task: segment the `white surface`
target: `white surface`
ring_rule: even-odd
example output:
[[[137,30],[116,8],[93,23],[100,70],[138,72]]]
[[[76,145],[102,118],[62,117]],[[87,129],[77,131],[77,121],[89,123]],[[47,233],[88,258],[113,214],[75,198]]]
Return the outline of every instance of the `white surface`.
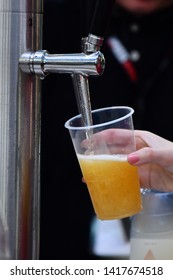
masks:
[[[130,249],[130,244],[126,237],[123,226],[121,220],[113,220],[103,221],[99,220],[96,218],[93,219],[92,230],[92,237],[93,245],[92,250],[94,254],[98,256],[121,257],[129,257]]]

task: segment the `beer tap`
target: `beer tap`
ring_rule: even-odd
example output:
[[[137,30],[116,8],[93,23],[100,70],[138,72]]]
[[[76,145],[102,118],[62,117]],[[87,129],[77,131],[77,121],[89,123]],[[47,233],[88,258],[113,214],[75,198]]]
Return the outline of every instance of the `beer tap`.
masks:
[[[22,54],[19,60],[19,64],[22,71],[25,73],[38,75],[43,80],[48,74],[53,73],[62,73],[66,74],[79,73],[85,75],[101,75],[103,72],[105,63],[103,54],[99,52],[94,53],[89,55],[83,53],[71,54],[49,54],[49,52],[45,50],[39,50],[35,52],[27,52]]]
[[[104,55],[100,52],[100,48],[103,42],[103,35],[105,27],[110,15],[111,9],[115,0],[90,0],[85,1],[81,1],[84,3],[80,11],[85,11],[86,18],[89,15],[89,21],[87,21],[87,27],[82,38],[82,49],[81,53],[73,54],[49,54],[49,52],[45,50],[39,50],[35,52],[27,52],[22,54],[19,60],[19,65],[22,71],[29,74],[34,74],[39,75],[40,78],[43,79],[50,73],[67,73],[72,75],[74,88],[78,105],[78,109],[81,114],[82,112],[83,120],[85,125],[89,125],[91,119],[89,113],[91,111],[90,104],[90,97],[89,90],[88,77],[93,75],[98,76],[102,74],[104,70],[105,66],[105,62]],[[84,35],[88,32],[87,36]]]
[[[88,45],[88,49],[92,50],[92,49],[96,51],[100,50],[100,48],[103,42],[104,38],[104,34],[108,24],[115,0],[96,0],[95,9],[92,20],[90,29],[90,33],[88,34],[87,45]]]
[[[111,12],[115,0],[88,0],[86,1],[80,0],[81,16],[81,27],[83,35],[81,41],[81,50],[86,54],[96,53],[96,52],[100,51],[100,48],[102,45],[104,37],[104,32],[106,28]],[[84,125],[92,125],[91,109],[90,94],[89,88],[88,75],[84,75],[73,73],[72,75],[74,88],[79,112],[81,112]]]
[[[73,73],[72,76],[73,85],[77,103],[78,109],[78,110],[81,114],[83,123],[85,125],[92,125],[91,106],[90,97],[89,82],[88,75],[85,75]],[[90,28],[91,21],[93,16],[96,2],[96,0],[90,0],[86,1],[80,0],[80,5],[81,27],[81,34],[82,32],[81,41],[81,51],[87,55],[87,54],[94,53],[95,51],[88,49],[88,46],[87,41]],[[89,137],[87,134],[86,137],[88,136]]]
[[[115,0],[88,0],[86,1],[80,0],[81,6],[81,19],[82,17],[81,23],[83,36],[82,37],[82,49],[86,54],[93,53],[99,51],[103,43],[105,30],[106,30]]]
[[[30,74],[34,74],[38,75],[43,80],[48,74],[53,73],[58,73],[79,74],[88,76],[91,75],[100,75],[104,72],[105,62],[104,55],[99,51],[92,52],[84,51],[85,47],[83,44],[83,48],[81,53],[71,54],[51,54],[46,50],[39,50],[35,52],[27,52],[23,53],[19,59],[19,65],[21,69],[24,73]],[[93,6],[94,0],[87,1],[86,3],[90,3],[89,7],[93,7]]]

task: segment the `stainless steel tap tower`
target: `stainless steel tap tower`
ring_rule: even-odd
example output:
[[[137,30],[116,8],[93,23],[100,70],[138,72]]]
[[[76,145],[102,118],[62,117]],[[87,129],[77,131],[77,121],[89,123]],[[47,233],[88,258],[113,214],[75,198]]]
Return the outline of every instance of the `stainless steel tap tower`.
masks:
[[[98,75],[102,74],[105,64],[104,57],[97,47],[100,46],[100,37],[90,34],[87,41],[87,51],[77,54],[52,55],[42,48],[43,0],[0,0],[0,113],[0,259],[39,259],[40,197],[40,157],[41,97],[41,80],[50,73],[69,73],[74,78],[74,86],[84,101],[87,93],[87,77],[90,75]],[[105,15],[105,5],[113,6],[114,0],[97,0],[102,6]],[[94,52],[92,46],[94,40]],[[100,6],[97,10],[100,12]]]
[[[0,235],[6,243],[6,248],[3,249],[2,256],[12,259],[37,259],[39,252],[39,213],[40,193],[39,189],[40,171],[39,155],[40,151],[40,78],[34,75],[27,75],[22,72],[18,65],[20,55],[28,50],[36,50],[42,48],[42,21],[43,3],[39,0],[0,0],[0,101],[0,214],[1,230]],[[0,251],[2,250],[0,245]]]

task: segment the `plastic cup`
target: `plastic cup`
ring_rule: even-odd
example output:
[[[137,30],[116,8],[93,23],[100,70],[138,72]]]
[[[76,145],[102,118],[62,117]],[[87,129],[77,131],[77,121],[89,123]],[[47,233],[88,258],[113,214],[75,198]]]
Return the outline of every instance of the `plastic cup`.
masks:
[[[65,126],[69,131],[80,167],[85,181],[87,185],[90,196],[97,218],[102,220],[119,219],[133,215],[142,210],[141,195],[138,174],[138,169],[127,162],[127,155],[135,150],[136,146],[135,143],[134,130],[132,116],[134,111],[132,108],[123,106],[119,107],[110,107],[98,109],[92,111],[92,126],[87,126],[83,125],[83,120],[81,115],[78,115],[68,120],[65,124]]]

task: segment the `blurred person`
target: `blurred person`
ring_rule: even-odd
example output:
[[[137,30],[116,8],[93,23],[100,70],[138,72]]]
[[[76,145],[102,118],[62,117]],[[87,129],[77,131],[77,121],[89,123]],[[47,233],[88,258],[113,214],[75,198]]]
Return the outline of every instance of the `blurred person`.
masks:
[[[95,79],[90,79],[91,104],[93,109],[105,106],[116,105],[127,105],[133,107],[135,111],[133,116],[135,128],[147,130],[173,141],[173,131],[170,127],[170,119],[172,119],[173,83],[173,0],[117,0],[106,32],[102,50],[105,56],[106,66],[103,75]]]
[[[152,13],[165,8],[166,7],[170,7],[171,4],[172,6],[172,0],[130,0],[132,1],[126,0],[116,0],[116,4],[117,2],[118,4],[134,14],[134,13],[139,14],[137,15],[143,14],[143,15]]]

